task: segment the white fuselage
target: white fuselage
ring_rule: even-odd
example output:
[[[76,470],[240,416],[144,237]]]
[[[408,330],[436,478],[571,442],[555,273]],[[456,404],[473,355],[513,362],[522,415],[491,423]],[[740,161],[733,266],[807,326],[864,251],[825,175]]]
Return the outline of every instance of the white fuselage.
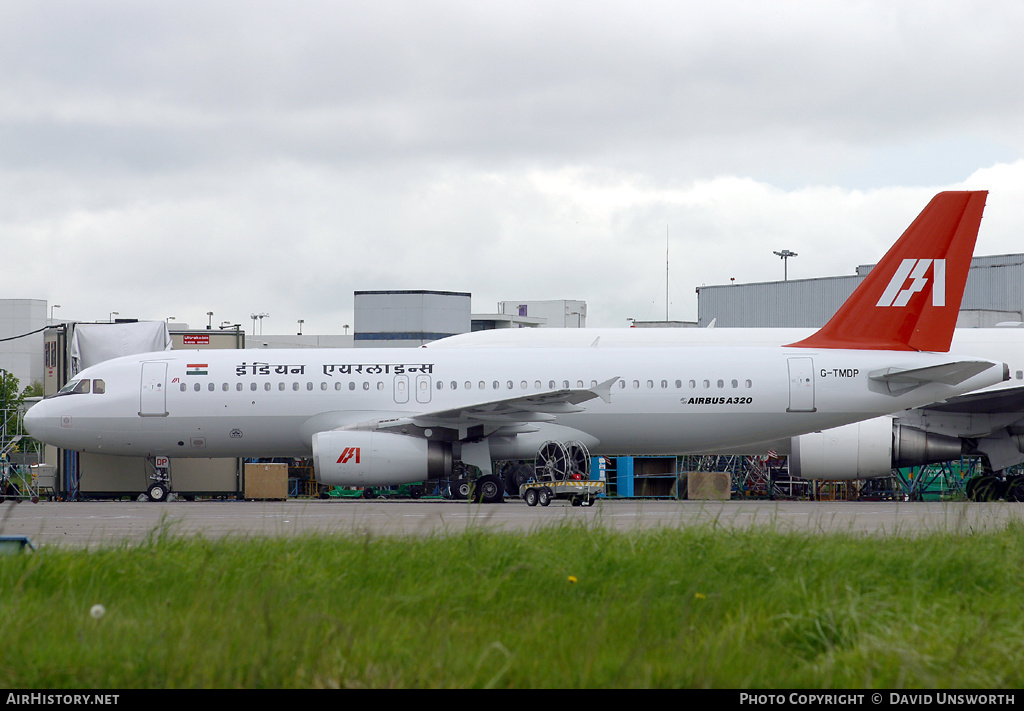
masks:
[[[769,347],[798,342],[815,332],[813,328],[524,328],[481,331],[456,335],[430,343],[424,347],[430,350],[480,348],[587,348],[596,343],[602,347],[635,348],[706,348],[710,346],[736,348],[755,346]],[[982,328],[957,328],[954,332],[949,351],[951,355],[981,358],[1008,364],[1011,379],[989,386],[993,388],[1012,388],[1024,385],[1024,326]]]
[[[75,380],[103,381],[99,388],[47,398],[29,410],[24,423],[33,437],[66,449],[122,455],[189,457],[252,456],[309,456],[313,434],[339,428],[368,425],[504,401],[531,394],[571,389],[585,390],[616,377],[608,399],[595,397],[580,404],[577,411],[538,416],[532,428],[561,427],[585,434],[593,454],[677,454],[718,450],[828,428],[920,405],[1000,382],[1004,377],[1001,363],[955,386],[931,382],[894,394],[868,376],[883,370],[919,368],[955,360],[946,354],[753,346],[649,347],[597,346],[581,348],[455,348],[228,351],[170,351],[115,359],[82,371]]]

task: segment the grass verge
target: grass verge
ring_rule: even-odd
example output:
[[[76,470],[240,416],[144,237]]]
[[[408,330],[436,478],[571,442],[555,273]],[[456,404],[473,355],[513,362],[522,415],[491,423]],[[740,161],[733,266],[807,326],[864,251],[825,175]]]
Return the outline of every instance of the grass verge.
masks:
[[[295,539],[185,539],[156,530],[145,545],[84,552],[56,549],[0,558],[0,636],[4,648],[0,684],[8,688],[283,688],[365,687],[438,688],[493,687],[643,688],[654,687],[777,688],[1021,688],[1024,672],[1010,661],[1024,656],[1024,523],[1000,530],[883,538],[714,528],[620,532],[568,524],[527,534],[470,532],[432,537],[314,536]]]

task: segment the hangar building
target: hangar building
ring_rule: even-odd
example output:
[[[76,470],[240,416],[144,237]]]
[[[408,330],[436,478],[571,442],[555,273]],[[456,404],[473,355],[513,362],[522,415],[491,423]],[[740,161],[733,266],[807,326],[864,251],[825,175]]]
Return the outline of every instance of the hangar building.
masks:
[[[30,299],[0,299],[0,369],[17,377],[22,389],[36,382],[42,381],[44,373],[44,365],[41,355],[43,351],[43,336],[42,331],[47,325],[47,304],[46,300]]]
[[[832,316],[871,270],[874,265],[858,266],[854,275],[758,283],[721,285],[698,287],[698,327],[707,327],[714,321],[715,327],[820,327]],[[970,269],[957,327],[990,327],[1007,322],[1024,322],[1024,253],[974,257]]]
[[[354,347],[416,347],[441,338],[470,331],[471,322],[471,294],[463,292],[412,290],[396,291],[354,291]]]

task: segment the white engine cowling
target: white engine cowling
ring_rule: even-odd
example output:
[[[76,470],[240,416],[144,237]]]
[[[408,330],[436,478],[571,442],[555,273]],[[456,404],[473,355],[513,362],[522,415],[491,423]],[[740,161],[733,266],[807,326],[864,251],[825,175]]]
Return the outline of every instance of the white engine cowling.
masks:
[[[789,468],[791,475],[805,479],[832,480],[850,480],[876,478],[888,476],[894,468],[917,466],[959,458],[963,446],[959,438],[932,433],[902,425],[890,417],[881,417],[823,431],[811,433],[792,438]]]
[[[315,477],[320,483],[330,486],[385,486],[423,481],[450,476],[452,469],[452,458],[450,445],[409,436],[375,431],[348,431],[340,430],[315,433],[312,438]]]

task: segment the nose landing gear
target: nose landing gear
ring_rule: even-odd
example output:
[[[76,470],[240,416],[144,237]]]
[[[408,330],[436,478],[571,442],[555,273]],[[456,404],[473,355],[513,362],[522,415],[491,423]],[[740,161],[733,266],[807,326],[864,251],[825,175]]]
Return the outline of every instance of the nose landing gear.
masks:
[[[166,501],[171,491],[170,478],[170,463],[168,457],[160,456],[155,457],[147,457],[147,465],[151,470],[150,478],[154,483],[151,484],[143,495],[148,501],[161,502]]]

